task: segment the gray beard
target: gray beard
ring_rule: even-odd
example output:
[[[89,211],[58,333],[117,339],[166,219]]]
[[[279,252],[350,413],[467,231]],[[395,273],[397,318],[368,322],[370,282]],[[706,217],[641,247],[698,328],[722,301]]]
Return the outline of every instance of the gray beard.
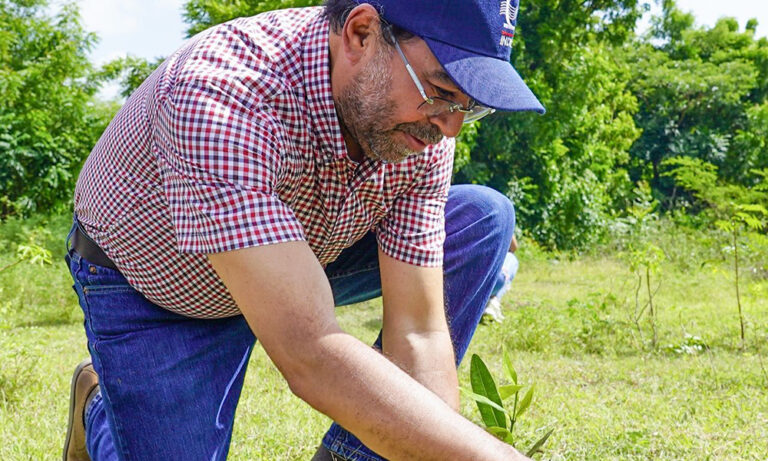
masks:
[[[395,115],[396,102],[384,96],[390,93],[392,87],[391,60],[393,55],[383,44],[374,58],[351,81],[335,101],[337,114],[341,124],[356,143],[360,145],[364,155],[371,159],[388,163],[397,163],[412,155],[420,153],[410,149],[396,138],[396,131],[402,131],[430,144],[437,144],[443,137],[439,128],[429,122],[423,123],[414,122],[398,124],[392,127],[391,122]]]

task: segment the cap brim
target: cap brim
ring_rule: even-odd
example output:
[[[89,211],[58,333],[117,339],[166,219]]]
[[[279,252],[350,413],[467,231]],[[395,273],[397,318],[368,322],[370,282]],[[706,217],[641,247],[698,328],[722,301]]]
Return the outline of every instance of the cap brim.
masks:
[[[462,91],[482,105],[503,111],[532,111],[544,114],[546,110],[509,62],[490,57],[481,56],[443,43],[429,38],[423,38],[430,49]]]

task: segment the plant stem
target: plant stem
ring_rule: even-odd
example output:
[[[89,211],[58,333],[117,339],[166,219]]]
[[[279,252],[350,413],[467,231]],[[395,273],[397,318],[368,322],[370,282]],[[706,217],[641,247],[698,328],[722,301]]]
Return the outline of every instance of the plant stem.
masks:
[[[760,350],[757,354],[758,359],[761,369],[762,370],[766,388],[768,388],[768,372],[766,372],[766,369],[763,362],[762,357],[760,354]]]
[[[23,260],[20,259],[16,261],[5,266],[1,268],[0,267],[0,272],[2,272],[18,264]]]
[[[512,414],[510,416],[510,433],[513,433],[515,422],[516,424],[516,411],[518,403],[518,399],[519,391],[515,392],[515,396]]]
[[[657,333],[655,321],[656,313],[653,304],[652,300],[653,296],[650,286],[650,267],[646,265],[646,284],[648,296],[650,321],[652,330],[652,346],[655,350],[657,346]]]
[[[738,247],[737,243],[738,239],[738,229],[734,226],[733,234],[734,256],[735,285],[736,291],[736,296],[739,316],[740,326],[741,348],[743,351],[745,347],[745,328],[742,307],[740,300],[739,277],[739,264]]]
[[[633,319],[637,330],[640,335],[641,331],[639,320],[645,308],[644,306],[642,311],[640,310],[639,303],[639,293],[641,289],[642,285],[642,275],[638,271],[637,275],[638,277],[638,281],[635,292],[635,309]]]

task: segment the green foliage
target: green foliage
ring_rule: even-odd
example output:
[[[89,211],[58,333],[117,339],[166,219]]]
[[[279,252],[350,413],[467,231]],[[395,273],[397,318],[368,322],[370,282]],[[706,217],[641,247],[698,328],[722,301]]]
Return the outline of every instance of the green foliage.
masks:
[[[498,388],[493,377],[484,361],[476,354],[472,355],[470,365],[470,375],[471,391],[461,387],[462,393],[475,401],[487,431],[501,440],[515,446],[514,428],[521,415],[529,408],[533,400],[534,386],[531,386],[520,400],[520,393],[525,386],[518,383],[518,376],[505,349],[503,353],[504,368],[508,378],[512,383]],[[554,430],[552,429],[539,438],[525,454],[530,457],[539,452]],[[514,396],[514,402],[511,410],[505,406],[503,401]]]
[[[626,56],[632,70],[631,90],[640,103],[635,122],[643,133],[631,148],[633,180],[648,179],[658,194],[666,199],[664,203],[667,208],[674,205],[675,191],[673,183],[663,177],[660,166],[664,160],[672,157],[687,156],[703,160],[718,167],[720,177],[736,183],[747,184],[750,169],[768,167],[768,159],[763,148],[768,138],[768,113],[764,107],[768,90],[768,41],[754,39],[754,30],[739,31],[737,22],[730,18],[721,19],[713,28],[695,28],[693,16],[680,11],[672,0],[664,0],[662,16],[655,18],[649,35],[644,42],[630,43],[626,48]]]
[[[669,344],[663,347],[664,351],[671,354],[682,355],[699,355],[709,350],[709,347],[701,337],[693,335],[686,334],[683,340],[678,344]]]
[[[666,259],[665,253],[650,235],[653,225],[658,218],[656,211],[658,202],[653,198],[649,184],[641,180],[633,192],[634,199],[626,211],[627,217],[616,219],[623,227],[626,250],[619,254],[627,263],[631,272],[635,274],[637,282],[634,289],[634,306],[632,318],[639,334],[643,332],[639,321],[647,311],[651,332],[651,346],[656,349],[658,338],[657,326],[658,306],[654,305],[653,298],[659,287],[652,288],[652,279],[658,279],[660,269],[662,264]],[[646,302],[641,304],[641,291],[644,286]]]
[[[33,265],[43,266],[52,264],[52,255],[49,250],[41,246],[38,242],[38,236],[47,232],[41,228],[36,228],[30,235],[27,242],[18,245],[16,251],[16,260],[1,267],[0,268],[0,273],[13,267],[22,262],[27,262]]]
[[[233,1],[223,0],[188,0],[184,6],[184,18],[188,25],[187,34],[191,36],[214,25],[222,23],[238,17],[252,16],[263,12],[280,9],[320,5],[323,0],[237,0]]]
[[[630,187],[622,165],[627,163],[629,147],[639,134],[631,117],[637,108],[635,99],[628,90],[629,68],[613,50],[613,45],[629,37],[640,10],[634,1],[605,0],[589,3],[534,0],[521,2],[521,22],[516,39],[513,63],[549,111],[544,117],[533,114],[496,115],[482,122],[470,162],[460,166],[457,181],[486,184],[508,194],[516,204],[520,224],[540,243],[550,248],[584,248],[600,239],[608,223],[609,209],[617,203]]]
[[[471,161],[471,152],[476,147],[478,131],[481,122],[476,121],[469,124],[463,125],[462,129],[456,140],[456,145],[454,159],[454,174],[468,165]]]
[[[91,67],[86,55],[95,42],[95,37],[82,29],[76,6],[66,3],[54,17],[47,13],[48,0],[0,0],[0,218],[13,214],[25,215],[32,211],[48,209],[71,195],[76,173],[104,126],[105,118],[101,106],[93,105],[91,99],[97,88],[88,78]]]
[[[753,170],[752,174],[755,178],[753,186],[744,186],[736,184],[727,183],[719,179],[717,166],[700,159],[685,157],[676,157],[667,160],[662,165],[668,169],[661,174],[673,179],[675,184],[691,194],[694,209],[701,212],[719,227],[740,223],[753,230],[760,230],[762,226],[760,216],[765,216],[768,203],[768,189],[766,179],[768,175],[768,169],[758,170]]]
[[[744,185],[749,185],[751,180],[749,173],[755,169],[768,168],[768,99],[761,104],[746,108],[746,118],[743,128],[737,127],[734,134],[731,153],[722,168],[727,172],[728,177]]]
[[[741,345],[745,348],[745,321],[742,307],[740,285],[740,257],[739,250],[743,245],[740,235],[745,232],[755,233],[763,230],[768,224],[768,210],[764,204],[768,202],[768,188],[765,183],[760,183],[755,187],[751,188],[733,184],[721,184],[717,179],[717,167],[697,159],[679,157],[668,160],[665,164],[673,168],[665,174],[674,178],[677,183],[688,190],[707,207],[703,212],[711,212],[716,227],[731,236],[731,246],[725,248],[732,252],[735,293],[739,316]],[[754,172],[764,180],[768,177],[768,169]]]
[[[121,96],[125,98],[129,97],[143,82],[166,58],[160,57],[150,60],[131,56],[128,56],[114,59],[103,65],[92,77],[94,81],[102,83],[108,81],[117,80],[121,88]]]
[[[0,224],[0,274],[0,338],[7,330],[25,325],[44,324],[62,324],[71,323],[76,312],[76,303],[65,303],[71,292],[71,279],[64,263],[64,239],[72,223],[71,212],[63,210],[60,214],[46,215],[36,214],[26,218],[10,217]]]

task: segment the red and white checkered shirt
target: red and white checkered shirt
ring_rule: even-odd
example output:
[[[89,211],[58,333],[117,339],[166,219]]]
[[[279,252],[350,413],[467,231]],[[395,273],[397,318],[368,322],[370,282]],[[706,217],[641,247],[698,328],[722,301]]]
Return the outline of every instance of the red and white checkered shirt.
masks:
[[[75,191],[74,210],[87,233],[103,248],[132,286],[161,307],[189,316],[211,318],[240,314],[236,304],[209,263],[206,254],[290,241],[306,240],[321,264],[326,265],[370,230],[375,230],[380,248],[389,256],[415,265],[440,266],[444,236],[444,212],[453,164],[454,140],[446,139],[422,153],[395,165],[368,160],[356,164],[348,157],[332,98],[328,46],[329,24],[318,7],[272,12],[219,25],[191,39],[144,82],[114,118],[84,165]]]

